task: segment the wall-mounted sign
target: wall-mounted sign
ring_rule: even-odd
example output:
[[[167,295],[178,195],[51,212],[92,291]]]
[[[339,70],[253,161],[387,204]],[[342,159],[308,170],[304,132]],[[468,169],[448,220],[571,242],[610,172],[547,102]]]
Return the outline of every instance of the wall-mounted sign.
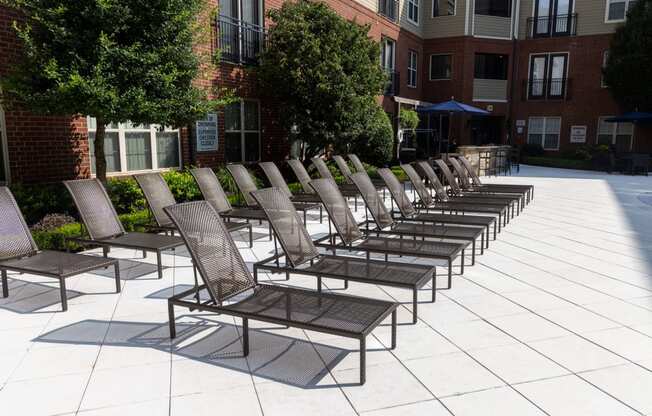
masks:
[[[487,111],[492,112],[494,110],[494,106],[492,105],[487,105],[486,108]]]
[[[197,121],[195,130],[196,140],[196,152],[210,152],[218,150],[218,119],[216,113],[208,113],[205,119]]]
[[[516,124],[515,122],[516,127],[525,127],[526,125],[526,121],[524,120],[516,120]]]
[[[571,129],[570,139],[570,143],[586,143],[587,126],[572,126]]]
[[[524,127],[520,126],[518,126],[517,129],[517,134],[523,134],[524,132]]]

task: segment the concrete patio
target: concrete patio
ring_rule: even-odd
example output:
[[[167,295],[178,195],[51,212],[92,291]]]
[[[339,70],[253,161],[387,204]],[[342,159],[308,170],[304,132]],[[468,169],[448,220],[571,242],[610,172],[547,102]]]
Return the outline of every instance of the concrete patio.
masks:
[[[168,337],[166,298],[190,287],[193,281],[190,260],[184,250],[164,256],[164,279],[157,281],[154,255],[144,259],[135,251],[115,250],[110,255],[122,259],[123,292],[115,295],[111,270],[68,280],[69,312],[60,313],[59,290],[54,280],[10,274],[10,298],[0,300],[0,412],[5,415],[222,415],[376,415],[652,415],[652,178],[601,174],[523,166],[519,175],[490,179],[486,182],[535,184],[535,200],[498,237],[463,277],[456,267],[452,290],[439,290],[436,304],[430,303],[428,287],[420,295],[419,322],[411,326],[411,292],[352,283],[345,293],[404,302],[399,310],[398,349],[389,352],[389,325],[381,326],[367,341],[367,384],[358,387],[358,341],[252,322],[251,355],[241,359],[239,320],[177,309],[177,327],[192,329],[194,336],[170,341]],[[248,250],[244,234],[237,240],[247,264],[268,256],[273,248],[264,226],[255,228],[259,240]],[[315,288],[315,278],[294,276],[286,283],[280,275],[261,275],[275,283]],[[328,230],[312,214],[308,229],[315,238]],[[328,288],[340,292],[343,282],[324,280]],[[437,268],[441,287],[446,283],[446,267]]]

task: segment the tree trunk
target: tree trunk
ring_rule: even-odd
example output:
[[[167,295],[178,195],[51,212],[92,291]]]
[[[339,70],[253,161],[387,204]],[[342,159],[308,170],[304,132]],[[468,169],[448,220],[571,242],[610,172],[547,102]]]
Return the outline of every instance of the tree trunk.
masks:
[[[106,161],[104,147],[105,132],[106,130],[105,121],[100,117],[96,117],[96,125],[97,123],[94,146],[95,156],[95,166],[96,178],[100,180],[105,185],[107,181],[106,176]]]

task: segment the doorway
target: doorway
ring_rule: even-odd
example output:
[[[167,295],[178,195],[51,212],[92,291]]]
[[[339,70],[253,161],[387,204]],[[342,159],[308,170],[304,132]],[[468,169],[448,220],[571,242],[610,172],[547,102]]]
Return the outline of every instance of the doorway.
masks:
[[[493,145],[502,144],[502,134],[504,122],[504,117],[489,116],[487,117],[472,117],[470,123],[472,144],[477,146],[486,145]]]

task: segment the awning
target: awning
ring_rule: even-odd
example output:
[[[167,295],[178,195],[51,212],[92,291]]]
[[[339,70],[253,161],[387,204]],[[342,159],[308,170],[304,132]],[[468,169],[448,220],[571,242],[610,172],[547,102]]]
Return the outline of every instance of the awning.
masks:
[[[605,118],[605,122],[614,123],[622,122],[639,123],[652,123],[652,113],[638,112],[629,112],[619,116],[606,119]]]

